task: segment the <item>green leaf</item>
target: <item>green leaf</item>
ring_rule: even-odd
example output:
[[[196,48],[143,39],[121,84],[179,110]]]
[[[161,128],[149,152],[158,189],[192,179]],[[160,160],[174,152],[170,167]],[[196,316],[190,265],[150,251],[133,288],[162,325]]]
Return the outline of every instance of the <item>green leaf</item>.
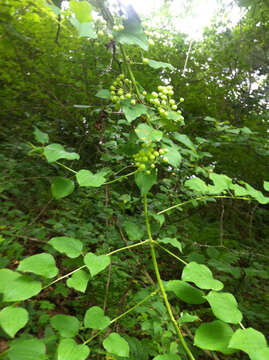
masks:
[[[210,192],[205,182],[199,178],[197,176],[186,181],[185,184],[186,187],[190,188],[190,189],[199,193],[205,194]]]
[[[20,340],[15,340],[12,342],[8,351],[8,356],[9,360],[43,360],[47,359],[46,353],[46,349],[45,345],[41,340],[37,339],[30,339],[26,340],[18,339]]]
[[[254,354],[251,354],[250,359],[253,360],[268,360],[269,358],[269,347],[265,347],[256,351],[255,352]]]
[[[158,130],[156,130],[148,125],[144,123],[142,123],[135,129],[136,135],[142,140],[146,142],[157,142],[161,140],[163,135],[162,131]]]
[[[63,158],[66,159],[71,160],[80,159],[79,154],[72,152],[73,153],[67,152],[65,151],[63,146],[59,144],[49,144],[51,145],[47,145],[44,150],[44,154],[48,162],[51,163]]]
[[[173,133],[173,138],[178,141],[184,145],[188,148],[195,152],[196,152],[196,147],[187,135],[183,134]]]
[[[147,106],[143,104],[139,104],[135,105],[136,106],[131,105],[129,99],[127,102],[127,100],[123,102],[122,109],[125,116],[128,122],[130,123],[137,118],[143,114],[146,114],[148,110]]]
[[[111,353],[118,356],[125,357],[129,357],[129,343],[118,334],[116,333],[112,333],[103,341],[103,345],[107,352]]]
[[[250,196],[251,196],[260,203],[262,204],[266,204],[269,203],[269,197],[265,197],[262,193],[262,192],[255,189],[251,186],[249,184],[245,184],[247,190]]]
[[[242,313],[239,311],[237,302],[233,295],[229,293],[220,293],[213,291],[212,291],[206,296],[205,297],[209,303],[214,314],[217,318],[225,322],[229,323],[236,324],[242,321]]]
[[[89,348],[85,345],[78,345],[75,341],[74,339],[62,339],[60,343],[58,349],[57,354],[58,352],[57,360],[85,360],[88,356],[90,352]]]
[[[178,355],[174,354],[167,354],[163,355],[159,355],[153,358],[153,360],[179,360],[183,359]]]
[[[106,180],[105,179],[103,176],[103,173],[100,172],[100,173],[93,174],[91,171],[87,170],[80,170],[76,175],[77,180],[79,185],[83,187],[99,187],[104,184]]]
[[[35,128],[34,133],[36,141],[40,143],[45,144],[49,142],[49,138],[48,134],[45,133],[40,130],[36,127]]]
[[[227,355],[231,354],[236,351],[228,348],[229,342],[233,334],[232,328],[227,324],[219,320],[217,320],[210,323],[204,323],[196,330],[194,340],[194,345],[198,347],[203,349],[215,351],[219,351]]]
[[[62,177],[54,177],[51,184],[51,191],[54,198],[57,199],[63,198],[71,194],[74,190],[75,186],[73,181],[69,179]]]
[[[52,4],[45,3],[47,7],[49,7],[53,12],[57,17],[61,12],[61,9],[58,7]]]
[[[181,155],[177,149],[173,147],[166,146],[166,147],[168,151],[165,155],[165,156],[168,160],[168,163],[174,167],[175,168],[177,168],[180,164],[182,159]]]
[[[149,214],[158,222],[159,222],[161,228],[164,223],[165,219],[165,218],[163,214],[158,215],[153,213]]]
[[[155,169],[154,171],[152,171],[150,175],[149,175],[144,172],[137,172],[135,175],[135,181],[140,190],[141,194],[142,195],[146,195],[149,191],[153,185],[157,183],[157,173]]]
[[[210,191],[210,193],[219,194],[229,189],[231,184],[232,184],[232,180],[231,178],[227,176],[222,174],[210,173],[209,178],[213,181],[214,185],[215,186],[209,185],[208,187]]]
[[[56,266],[56,264],[53,256],[47,253],[43,253],[35,255],[29,257],[22,260],[17,269],[19,271],[23,271],[30,272],[49,278],[55,277],[58,273],[58,269]]]
[[[70,8],[75,15],[77,20],[81,23],[85,23],[93,21],[92,20],[91,12],[92,10],[92,6],[86,1],[82,1],[70,0],[69,4]]]
[[[128,236],[131,241],[138,241],[142,239],[145,233],[144,229],[140,226],[142,225],[137,225],[136,223],[129,221],[128,221],[124,223],[124,228],[127,233]]]
[[[20,275],[19,273],[12,271],[8,269],[0,269],[0,293],[3,293],[3,302],[23,301],[31,297],[37,295],[41,291],[42,287],[40,282],[35,280],[28,276],[24,275]]]
[[[93,276],[94,276],[106,268],[110,263],[110,257],[106,255],[101,255],[99,256],[94,254],[94,253],[88,252],[84,257],[84,262],[88,268],[93,278]]]
[[[85,328],[89,328],[97,330],[101,330],[104,329],[109,326],[110,322],[110,318],[104,315],[104,310],[97,306],[94,306],[87,310],[84,319],[84,324]]]
[[[86,290],[90,275],[89,273],[81,269],[73,274],[67,281],[66,283],[68,287],[73,288],[78,291],[80,291],[84,293]]]
[[[243,187],[237,184],[231,184],[230,187],[230,189],[234,191],[235,196],[249,196],[249,192]]]
[[[182,246],[180,242],[175,238],[170,238],[166,237],[168,238],[158,239],[158,243],[159,242],[172,245],[174,247],[176,247],[182,254]]]
[[[147,51],[148,49],[148,43],[147,38],[143,30],[140,19],[132,6],[133,5],[129,5],[125,7],[126,14],[127,16],[127,20],[123,22],[124,26],[124,30],[119,32],[115,33],[115,37],[117,41],[118,41],[122,44],[131,44],[140,46],[143,50]]]
[[[182,275],[182,280],[192,282],[197,286],[202,289],[206,289],[221,290],[223,287],[223,283],[219,281],[214,279],[211,271],[206,265],[195,263],[197,262],[190,262],[189,264],[184,267]]]
[[[94,39],[98,38],[97,37],[97,35],[95,31],[91,22],[80,23],[76,18],[71,18],[69,19],[73,26],[77,29],[80,38],[81,37],[86,37]]]
[[[182,324],[191,322],[195,322],[199,320],[200,320],[198,316],[189,314],[190,313],[184,312],[178,320],[179,323]]]
[[[248,328],[246,329],[238,329],[233,335],[229,343],[229,347],[232,348],[236,349],[241,350],[247,353],[251,358],[255,356],[255,355],[260,349],[264,349],[267,345],[266,340],[263,334],[260,332],[252,328]]]
[[[204,293],[200,290],[183,281],[179,280],[171,280],[165,283],[165,287],[167,291],[171,291],[181,300],[189,304],[201,304],[207,302],[204,298]]]
[[[264,189],[267,191],[269,191],[269,181],[264,181]]]
[[[67,315],[59,314],[56,315],[50,319],[50,322],[53,328],[54,328],[59,332],[60,336],[67,338],[73,337],[77,335],[80,327],[80,323],[78,319],[76,317]]]
[[[62,236],[62,237],[52,237],[48,243],[55,249],[61,253],[63,253],[67,255],[67,256],[71,258],[75,258],[81,255],[81,253],[83,246],[82,242],[76,239],[75,238]]]
[[[5,332],[11,337],[14,337],[17,332],[25,326],[28,321],[28,313],[24,308],[10,307],[4,307],[0,312],[0,325]]]
[[[148,60],[147,64],[151,67],[155,69],[164,68],[168,68],[170,70],[175,70],[174,66],[173,66],[170,64],[165,62],[161,62],[149,59]]]
[[[95,95],[97,97],[104,99],[110,99],[110,91],[106,89],[102,89],[98,91]]]

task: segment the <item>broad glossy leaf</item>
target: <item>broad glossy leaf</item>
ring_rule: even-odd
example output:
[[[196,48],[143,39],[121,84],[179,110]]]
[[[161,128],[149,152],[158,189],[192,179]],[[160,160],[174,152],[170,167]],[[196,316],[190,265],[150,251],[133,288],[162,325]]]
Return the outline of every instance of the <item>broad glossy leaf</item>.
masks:
[[[251,186],[249,184],[245,184],[246,188],[249,193],[250,197],[251,196],[260,203],[263,204],[268,204],[269,202],[269,197],[265,197],[262,193],[262,192],[255,189]]]
[[[127,20],[123,22],[124,24],[124,30],[119,32],[115,33],[115,37],[117,41],[118,41],[122,44],[131,44],[140,46],[143,50],[148,50],[148,43],[147,38],[144,32],[142,27],[141,22],[132,5],[129,5],[125,7],[127,18]]]
[[[68,287],[73,288],[78,291],[80,291],[84,293],[86,290],[90,276],[90,274],[82,269],[72,274],[72,275],[67,281],[66,283]]]
[[[71,194],[74,190],[75,186],[73,181],[69,179],[62,177],[54,177],[51,184],[51,191],[54,198],[58,199],[63,198]]]
[[[94,276],[106,268],[110,263],[110,257],[105,255],[101,255],[99,256],[94,254],[94,253],[88,252],[84,257],[84,262],[88,268],[93,278],[93,276]]]
[[[97,37],[97,35],[95,31],[91,22],[80,23],[76,18],[71,18],[69,19],[73,26],[77,29],[80,38],[81,37],[86,37],[94,39],[98,38]]]
[[[148,60],[147,64],[151,67],[155,69],[164,68],[168,68],[170,70],[175,70],[175,69],[171,64],[163,62],[156,61],[151,59],[148,59]]]
[[[85,1],[82,1],[70,0],[69,4],[70,8],[75,15],[76,19],[81,23],[86,23],[92,21],[91,10],[92,12],[92,7],[89,2]]]
[[[213,192],[217,194],[219,194],[229,189],[230,185],[232,184],[232,180],[231,178],[227,176],[222,174],[210,173],[209,178],[213,181],[214,185],[215,186],[210,185],[208,186],[210,190],[211,194]]]
[[[3,301],[5,302],[22,301],[36,295],[41,291],[42,287],[40,282],[35,280],[28,276],[19,274],[8,269],[0,269],[0,291],[3,295]]]
[[[269,181],[264,181],[264,189],[267,191],[269,191]]]
[[[140,190],[141,194],[142,195],[146,195],[149,191],[153,185],[157,183],[157,171],[155,170],[153,171],[152,171],[150,175],[149,175],[142,171],[135,174],[135,181]]]
[[[174,167],[175,168],[177,168],[180,164],[182,159],[181,155],[178,150],[174,147],[172,147],[166,146],[166,147],[168,151],[165,155],[165,156],[168,160],[168,163]]]
[[[106,180],[105,179],[103,176],[103,173],[99,173],[93,174],[91,171],[87,170],[80,170],[76,175],[77,180],[79,185],[83,187],[99,187],[104,184]]]
[[[51,278],[57,275],[58,273],[58,269],[56,266],[56,264],[53,256],[47,253],[43,253],[35,255],[29,257],[22,260],[17,269],[19,271],[23,271],[30,272],[43,276],[47,278]]]
[[[224,293],[212,291],[206,296],[205,297],[209,303],[214,314],[217,318],[225,322],[229,323],[236,324],[242,321],[242,313],[239,311],[237,302],[233,295],[229,293]]]
[[[204,298],[204,293],[200,290],[183,281],[179,280],[171,280],[165,283],[165,287],[167,291],[171,291],[181,300],[187,303],[192,304],[201,304],[207,302]]]
[[[182,254],[182,246],[180,242],[175,238],[171,238],[165,237],[167,238],[158,239],[158,243],[159,242],[166,244],[169,244],[173,246],[174,247],[176,247]]]
[[[49,139],[48,134],[43,132],[36,127],[35,128],[34,133],[36,141],[40,143],[45,144],[49,142]]]
[[[28,312],[23,308],[13,307],[9,306],[11,307],[6,307],[1,310],[0,313],[0,325],[2,328],[9,336],[14,337],[17,332],[22,328],[25,326],[28,321]]]
[[[248,190],[247,190],[243,187],[237,184],[231,184],[230,187],[230,189],[234,191],[235,196],[248,196],[249,194]]]
[[[193,315],[186,312],[184,312],[178,320],[179,323],[182,324],[192,322],[198,321],[200,320],[198,316],[197,315]]]
[[[252,354],[251,353],[250,359],[253,360],[265,360],[269,359],[269,347],[265,347],[263,348],[262,348],[254,352],[256,353]]]
[[[75,258],[81,255],[81,253],[83,246],[82,242],[76,239],[75,238],[62,236],[62,237],[52,237],[48,243],[55,249],[61,253],[63,253],[67,255],[67,256],[71,258]]]
[[[111,353],[118,356],[124,357],[128,357],[129,355],[129,345],[127,341],[118,334],[116,333],[112,333],[103,341],[103,345],[107,352]]]
[[[173,138],[183,144],[188,148],[195,152],[196,151],[196,147],[187,135],[183,134],[173,133]]]
[[[161,140],[163,135],[162,131],[158,130],[156,130],[148,125],[144,123],[143,123],[139,125],[138,126],[135,130],[137,136],[142,140],[146,142],[157,142]]]
[[[80,327],[80,323],[78,319],[76,317],[67,315],[59,314],[58,314],[53,317],[50,320],[51,325],[58,331],[62,338],[63,337],[68,338],[73,337],[77,335]]]
[[[223,353],[228,355],[234,353],[235,350],[228,348],[229,343],[232,336],[233,332],[232,328],[227,324],[219,320],[217,320],[210,323],[204,323],[196,330],[194,340],[194,345],[198,347],[203,349],[215,351],[219,351]]]
[[[59,144],[49,144],[51,145],[47,145],[44,150],[44,154],[48,162],[51,163],[56,161],[60,159],[64,159],[73,160],[77,159],[78,160],[80,158],[78,153],[73,152],[69,152],[65,151],[63,146]]]
[[[29,339],[25,340],[19,339],[20,340],[15,340],[11,342],[10,347],[8,351],[8,359],[11,360],[43,360],[47,359],[46,353],[46,349],[45,345],[41,340],[37,339]]]
[[[175,354],[166,354],[162,355],[159,355],[153,358],[153,360],[180,360],[182,359],[179,355]]]
[[[74,339],[62,339],[58,347],[57,355],[57,360],[85,360],[88,356],[90,352],[89,348],[85,345],[78,345],[75,341]]]
[[[104,329],[109,326],[110,322],[110,318],[104,315],[104,310],[97,306],[94,306],[87,310],[84,319],[84,324],[85,328],[89,328],[99,330]]]
[[[142,225],[137,225],[136,223],[129,221],[128,221],[124,223],[124,228],[127,233],[128,236],[131,241],[137,241],[142,239],[145,233],[144,228],[140,226]]]
[[[134,120],[142,115],[142,114],[146,114],[148,110],[147,106],[143,104],[139,104],[135,105],[136,106],[131,105],[129,100],[127,100],[123,102],[122,109],[127,120],[130,123]]]
[[[190,189],[199,193],[205,194],[210,192],[205,182],[199,178],[197,176],[186,181],[185,184],[186,187],[190,188]]]
[[[182,275],[182,280],[192,282],[197,286],[202,289],[206,289],[221,290],[223,287],[223,283],[218,280],[214,279],[211,271],[206,265],[195,263],[197,262],[190,262],[189,264],[184,267]]]
[[[110,91],[106,89],[102,89],[98,91],[95,95],[97,97],[104,99],[109,99],[110,97]]]
[[[229,347],[232,348],[244,351],[245,352],[252,358],[260,349],[264,349],[267,345],[266,340],[263,334],[260,332],[252,328],[249,328],[245,329],[238,329],[233,335],[229,343]]]

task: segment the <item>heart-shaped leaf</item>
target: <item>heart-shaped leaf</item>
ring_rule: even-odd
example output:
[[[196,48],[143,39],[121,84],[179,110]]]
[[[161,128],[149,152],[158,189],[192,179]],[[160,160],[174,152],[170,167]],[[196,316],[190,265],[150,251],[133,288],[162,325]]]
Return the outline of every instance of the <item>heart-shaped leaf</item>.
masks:
[[[182,246],[180,242],[175,238],[171,238],[165,237],[167,238],[159,239],[158,238],[158,242],[164,243],[165,244],[169,244],[173,246],[174,247],[176,247],[182,254]]]
[[[93,276],[94,276],[106,268],[110,263],[110,257],[105,255],[101,255],[99,256],[94,254],[94,253],[88,252],[84,257],[84,262],[88,268],[93,278]]]
[[[118,356],[125,357],[129,357],[129,345],[127,341],[118,334],[116,333],[112,333],[103,341],[103,345],[104,347],[108,352]]]
[[[233,335],[229,343],[229,347],[232,348],[244,351],[245,352],[251,357],[253,356],[254,357],[257,352],[261,349],[263,349],[267,347],[266,339],[262,333],[252,328],[249,328],[245,329],[238,329]]]
[[[74,238],[68,237],[63,236],[63,237],[52,237],[48,243],[53,246],[56,250],[67,255],[67,256],[71,258],[75,258],[81,255],[81,253],[83,246],[82,242]]]
[[[72,339],[62,339],[60,343],[58,349],[57,354],[58,352],[57,360],[85,360],[88,356],[90,351],[88,347],[85,345],[79,345]]]
[[[181,300],[187,303],[192,304],[201,304],[207,301],[204,298],[204,293],[200,290],[183,281],[179,280],[171,280],[165,283],[165,287],[167,291],[171,291]]]
[[[16,270],[30,272],[43,276],[47,278],[51,278],[57,275],[58,273],[58,269],[56,266],[55,260],[54,260],[53,256],[47,253],[43,253],[35,255],[34,255],[24,259],[20,264]]]
[[[28,321],[28,313],[24,308],[10,307],[6,307],[0,311],[0,325],[3,329],[9,336],[14,337],[17,332],[22,328],[25,326]]]
[[[59,332],[62,337],[70,338],[76,336],[79,330],[80,326],[80,324],[77,318],[73,316],[66,315],[60,314],[58,314],[53,317],[50,320],[51,325]]]
[[[220,290],[223,288],[223,284],[219,281],[214,279],[211,271],[206,265],[195,263],[197,262],[190,262],[189,264],[184,267],[182,275],[182,280],[190,282],[192,282],[197,286],[202,289],[207,289]]]
[[[8,350],[8,359],[11,360],[43,360],[47,359],[46,353],[46,349],[45,345],[41,340],[37,339],[33,338],[35,339],[31,339],[23,340],[21,339],[17,340],[17,339],[12,342],[11,341],[10,347]]]
[[[155,168],[149,175],[142,171],[135,174],[135,181],[140,190],[141,194],[142,195],[146,195],[149,191],[153,185],[157,183],[157,172]]]
[[[75,160],[75,159],[79,160],[79,154],[78,154],[74,152],[69,152],[65,151],[63,146],[59,144],[49,144],[51,145],[47,145],[44,150],[44,154],[48,162],[51,163],[63,158],[66,159],[71,160]]]
[[[99,187],[104,184],[106,180],[105,179],[102,173],[98,173],[94,174],[90,171],[88,170],[80,170],[76,175],[77,180],[79,185],[81,186],[88,187]]]
[[[97,306],[94,306],[87,310],[87,311],[84,318],[84,324],[85,328],[89,328],[99,330],[104,329],[109,326],[110,322],[110,318],[104,315],[104,310]]]
[[[87,287],[88,281],[90,277],[90,274],[87,272],[81,269],[73,274],[67,281],[66,283],[68,287],[73,288],[78,291],[80,291],[84,293]]]
[[[51,191],[54,198],[57,199],[63,198],[71,194],[74,190],[75,186],[73,181],[69,179],[62,177],[54,177],[51,184]]]

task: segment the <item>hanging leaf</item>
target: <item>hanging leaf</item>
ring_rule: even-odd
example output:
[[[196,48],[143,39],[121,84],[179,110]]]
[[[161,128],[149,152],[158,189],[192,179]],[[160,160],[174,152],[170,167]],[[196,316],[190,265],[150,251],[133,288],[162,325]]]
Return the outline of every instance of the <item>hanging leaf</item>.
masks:
[[[251,354],[250,359],[253,360],[265,360],[269,359],[269,347],[266,347],[262,348],[258,350],[253,354]]]
[[[75,258],[81,255],[81,253],[83,246],[82,242],[74,238],[68,237],[63,236],[63,237],[52,237],[48,243],[56,250],[67,255],[67,256],[71,258]]]
[[[125,7],[127,18],[127,20],[123,22],[124,26],[124,30],[115,33],[115,39],[121,43],[122,44],[131,44],[140,46],[143,50],[147,51],[148,49],[148,43],[147,38],[143,30],[140,19],[132,6],[133,5],[129,5]]]
[[[222,174],[210,173],[209,178],[213,181],[214,185],[215,186],[209,185],[208,187],[211,193],[219,194],[228,190],[229,189],[231,184],[232,184],[232,180],[231,178],[227,176]]]
[[[204,323],[196,330],[194,340],[194,345],[202,349],[214,351],[219,351],[227,355],[234,353],[236,350],[228,348],[229,342],[233,334],[232,328],[227,324],[219,320],[217,320],[210,323]]]
[[[74,187],[74,183],[72,180],[62,177],[56,177],[52,179],[51,187],[51,191],[54,198],[57,199],[63,198],[71,194],[74,190],[75,186]]]
[[[101,255],[99,256],[94,254],[94,253],[88,252],[84,257],[84,262],[88,268],[93,278],[93,276],[94,276],[106,268],[110,263],[110,257],[105,255]]]
[[[59,333],[61,337],[69,338],[73,337],[77,335],[80,327],[80,324],[77,318],[73,316],[66,315],[60,314],[56,315],[50,319],[50,322],[53,328],[55,328]]]
[[[182,254],[182,246],[180,242],[175,238],[170,238],[166,237],[168,238],[158,239],[158,243],[159,242],[172,245],[174,247],[176,247]]]
[[[57,354],[58,352],[57,360],[85,360],[88,356],[90,352],[89,348],[85,345],[78,345],[75,341],[74,339],[62,339],[60,343],[58,349]]]
[[[168,160],[168,163],[174,167],[175,168],[179,167],[179,166],[181,162],[182,158],[179,152],[175,147],[165,146],[165,147],[168,151],[165,155],[165,156]]]
[[[104,329],[109,326],[110,322],[110,318],[104,315],[104,310],[97,306],[94,306],[87,310],[84,319],[84,326],[85,328],[89,328],[97,330],[101,330]]]
[[[109,90],[106,89],[102,89],[98,91],[95,95],[97,97],[104,99],[110,99],[110,97],[111,95]]]
[[[130,240],[134,242],[134,241],[138,241],[142,239],[145,233],[144,228],[139,225],[136,224],[136,223],[129,221],[128,221],[124,223],[124,228]]]
[[[143,114],[146,114],[148,110],[147,106],[143,104],[131,105],[130,100],[126,100],[124,101],[123,102],[122,109],[125,116],[128,122],[130,123],[134,120],[139,117]]]
[[[173,138],[178,141],[184,145],[188,148],[195,152],[196,152],[196,147],[187,135],[183,134],[173,133]]]
[[[197,192],[200,193],[204,194],[209,193],[209,190],[205,182],[199,178],[197,176],[186,181],[184,185],[192,190]]]
[[[28,313],[24,308],[12,307],[4,307],[0,312],[0,325],[2,328],[9,336],[14,337],[17,332],[25,326],[28,321]]]
[[[255,189],[251,186],[249,184],[245,184],[247,190],[249,195],[251,196],[260,203],[263,204],[268,204],[269,202],[269,197],[265,197],[262,193],[262,192]]]
[[[56,161],[60,159],[75,160],[75,159],[79,160],[79,154],[78,154],[74,152],[70,153],[65,151],[63,146],[59,144],[49,144],[51,145],[47,145],[44,150],[44,154],[48,162],[51,163]]]
[[[239,311],[237,302],[233,295],[229,293],[220,293],[213,291],[212,291],[206,296],[205,297],[209,303],[214,314],[217,318],[225,322],[229,323],[236,324],[242,321],[242,313]]]
[[[91,171],[87,170],[80,170],[76,175],[77,180],[79,185],[83,187],[99,187],[104,184],[106,180],[105,179],[103,176],[103,173],[99,173],[93,174]]]
[[[147,64],[151,67],[155,69],[164,68],[168,68],[170,70],[175,70],[174,66],[171,65],[171,64],[163,62],[156,61],[154,60],[148,59]]]
[[[183,324],[182,325],[186,323],[199,321],[200,319],[197,315],[193,315],[186,312],[185,311],[178,320],[179,324]]]
[[[214,279],[211,271],[206,265],[195,263],[197,262],[190,262],[189,264],[184,267],[182,275],[182,280],[192,282],[197,286],[202,289],[206,289],[221,290],[223,287],[223,283],[219,281]]]
[[[142,195],[146,195],[149,191],[153,185],[157,183],[157,171],[155,170],[153,171],[152,171],[150,175],[149,175],[144,172],[137,172],[135,175],[135,181],[140,190],[141,194]]]
[[[68,287],[73,288],[78,291],[80,291],[84,293],[86,290],[90,276],[91,275],[87,272],[81,269],[73,274],[67,281],[66,283]]]
[[[266,348],[267,346],[266,340],[263,334],[260,332],[252,328],[248,328],[246,329],[238,329],[233,335],[229,343],[229,347],[232,348],[244,351],[245,352],[252,358],[253,357],[254,358],[256,353],[260,350]]]
[[[11,360],[43,360],[47,359],[46,353],[46,349],[45,345],[41,340],[37,339],[29,339],[25,340],[19,339],[20,340],[15,339],[17,340],[12,341],[8,350],[8,359]]]
[[[42,253],[40,254],[34,255],[29,257],[22,260],[17,269],[19,271],[23,271],[30,272],[49,278],[55,277],[58,273],[58,269],[56,266],[55,260],[54,260],[53,256],[47,253]]]
[[[163,355],[159,355],[153,358],[153,360],[179,360],[183,359],[178,355],[174,354],[167,354]]]
[[[165,287],[167,291],[171,291],[181,300],[189,304],[201,304],[207,302],[204,298],[204,293],[200,290],[183,281],[179,280],[171,280],[165,283]]]
[[[107,352],[111,353],[118,356],[125,357],[129,357],[129,343],[118,334],[116,333],[112,333],[103,341],[103,345]]]
[[[35,128],[34,133],[36,141],[40,143],[45,144],[49,142],[49,139],[48,134],[45,133],[40,130],[36,127]]]
[[[97,35],[95,31],[91,22],[80,23],[77,19],[72,17],[72,18],[69,19],[73,26],[77,29],[80,38],[81,37],[86,37],[94,39],[98,38],[97,37]]]
[[[267,191],[269,191],[269,181],[264,181],[264,189]]]
[[[81,23],[85,23],[90,22],[92,21],[91,10],[92,12],[92,7],[89,2],[85,1],[82,1],[70,0],[69,5],[70,8],[75,15],[76,19]]]
[[[3,295],[2,301],[5,302],[22,301],[36,295],[41,291],[42,287],[40,282],[35,280],[28,276],[24,275],[20,275],[19,273],[12,271],[8,269],[0,269],[0,291]]]
[[[142,140],[146,142],[157,142],[161,140],[163,135],[162,131],[158,130],[156,130],[148,125],[143,123],[142,123],[135,129],[136,135]]]

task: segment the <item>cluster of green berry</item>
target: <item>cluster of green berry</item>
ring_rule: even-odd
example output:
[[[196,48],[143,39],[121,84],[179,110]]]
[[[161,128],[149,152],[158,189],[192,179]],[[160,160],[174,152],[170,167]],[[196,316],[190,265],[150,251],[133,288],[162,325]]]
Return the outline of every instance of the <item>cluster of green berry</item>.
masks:
[[[149,101],[152,105],[156,107],[159,113],[162,117],[167,118],[168,116],[168,112],[171,111],[177,111],[177,112],[180,116],[178,120],[180,121],[184,120],[184,119],[180,110],[178,110],[178,104],[176,104],[176,102],[172,97],[174,94],[173,87],[169,85],[167,86],[158,86],[158,93],[154,91],[151,94]],[[185,98],[180,98],[179,103],[179,104],[183,102]]]
[[[99,29],[97,32],[98,37],[103,38],[107,36],[109,40],[112,40],[114,38],[113,33],[110,33],[106,27],[106,21],[103,19],[98,19],[96,22],[96,24]],[[124,30],[123,20],[126,20],[126,17],[123,15],[119,16],[121,17],[116,18],[116,23],[113,25],[112,30],[115,33]]]
[[[132,105],[136,105],[136,100],[132,94],[132,81],[127,78],[125,78],[124,74],[120,74],[113,83],[110,87],[111,101],[114,103],[119,104],[121,100],[130,99],[131,106]]]
[[[162,148],[158,150],[154,149],[153,144],[151,144],[143,143],[142,145],[143,149],[142,149],[137,153],[133,156],[136,165],[139,171],[144,171],[149,175],[151,174],[151,170],[155,169],[156,165],[156,164],[160,159],[164,162],[168,163],[168,158],[164,156],[163,155],[168,152],[168,149],[164,148],[163,150]]]

